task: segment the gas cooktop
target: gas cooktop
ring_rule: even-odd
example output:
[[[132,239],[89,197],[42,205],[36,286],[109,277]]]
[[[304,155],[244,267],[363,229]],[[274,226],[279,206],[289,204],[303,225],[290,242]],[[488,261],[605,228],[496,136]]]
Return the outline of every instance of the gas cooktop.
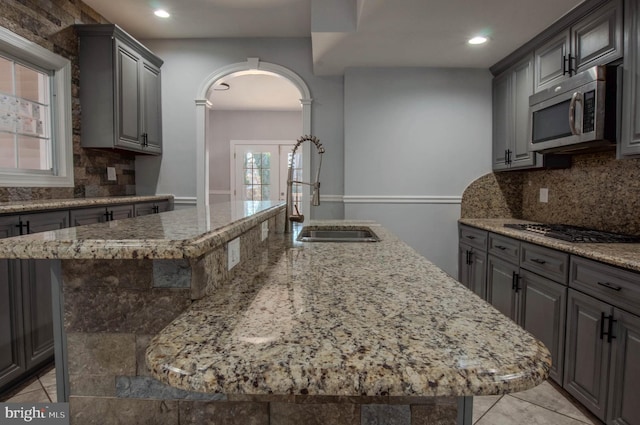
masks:
[[[504,227],[512,228],[541,234],[545,236],[570,242],[593,243],[640,243],[640,236],[628,235],[595,230],[582,227],[558,224],[504,224]]]

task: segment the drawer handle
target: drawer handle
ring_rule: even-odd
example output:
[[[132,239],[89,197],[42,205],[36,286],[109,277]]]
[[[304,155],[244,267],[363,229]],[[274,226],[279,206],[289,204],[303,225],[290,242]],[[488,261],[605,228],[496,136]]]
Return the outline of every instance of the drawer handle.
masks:
[[[545,264],[546,262],[546,261],[541,259],[535,258],[534,258],[530,260],[538,264]]]
[[[597,284],[601,286],[603,286],[616,291],[620,291],[622,288],[622,287],[614,285],[608,282],[602,282],[598,281]]]
[[[471,240],[475,239],[475,236],[467,235],[466,238],[471,239]]]
[[[505,246],[497,245],[495,247],[500,250],[504,250],[503,251],[507,249]]]

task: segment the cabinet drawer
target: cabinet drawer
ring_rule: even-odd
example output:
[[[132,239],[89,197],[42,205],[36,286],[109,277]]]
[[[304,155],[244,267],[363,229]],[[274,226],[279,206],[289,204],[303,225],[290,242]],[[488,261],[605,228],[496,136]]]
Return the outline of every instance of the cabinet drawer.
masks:
[[[640,315],[640,273],[636,273],[624,270],[594,261],[575,256],[572,256],[571,263],[569,285],[574,288],[602,300],[615,306],[636,314]]]
[[[488,232],[483,230],[463,225],[459,225],[459,241],[476,248],[481,250],[486,251],[487,245],[487,238]]]
[[[537,245],[521,242],[520,267],[528,270],[555,281],[563,284],[567,284],[567,280],[569,264],[569,255],[552,249],[546,248]]]
[[[517,265],[519,260],[520,242],[512,238],[489,233],[488,246],[488,252],[497,256],[502,259]]]

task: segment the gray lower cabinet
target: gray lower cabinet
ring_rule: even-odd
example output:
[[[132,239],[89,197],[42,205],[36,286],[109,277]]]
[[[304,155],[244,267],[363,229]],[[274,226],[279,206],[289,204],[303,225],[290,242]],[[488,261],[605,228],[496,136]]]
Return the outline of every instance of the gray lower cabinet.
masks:
[[[568,304],[566,355],[565,362],[565,389],[588,408],[595,415],[610,425],[640,425],[640,405],[637,401],[640,387],[640,274],[617,268],[573,255],[571,262]]]
[[[164,212],[171,210],[171,205],[169,201],[165,201],[149,202],[142,203],[138,203],[134,205],[134,213],[136,217],[146,215],[159,213]]]
[[[617,321],[617,330],[616,337],[612,345],[612,366],[610,377],[607,423],[611,425],[640,425],[640,404],[637,399],[640,392],[640,317],[615,308],[614,316]]]
[[[554,250],[523,242],[504,236],[489,233],[488,247],[487,274],[488,301],[497,309],[520,325],[544,343],[551,353],[552,361],[550,378],[562,385],[563,375],[566,306],[568,255]]]
[[[464,285],[482,298],[486,300],[487,295],[486,290],[486,284],[487,256],[486,251],[487,237],[488,233],[484,231],[467,226],[459,225],[458,271],[458,280]]]
[[[50,260],[13,260],[1,259],[0,264],[0,317],[5,325],[0,332],[0,389],[9,385],[28,372],[35,369],[51,359],[53,355],[53,332],[50,265]],[[64,228],[69,225],[69,213],[67,210],[0,217],[0,237],[8,237]]]
[[[601,420],[605,420],[608,380],[608,367],[610,359],[610,347],[604,333],[613,314],[613,306],[577,291],[570,289],[568,296],[567,338],[566,345],[564,388]]]
[[[625,0],[625,37],[623,71],[622,109],[620,114],[621,120],[621,131],[620,140],[618,144],[619,156],[629,156],[640,155],[640,114],[636,105],[640,103],[640,15],[640,0]]]
[[[520,282],[523,300],[521,304],[522,314],[520,315],[522,327],[544,343],[551,353],[553,360],[549,376],[555,381],[562,384],[563,377],[566,307],[567,288],[565,286],[525,270],[520,270]]]
[[[130,205],[122,205],[103,207],[84,208],[71,210],[70,215],[71,226],[77,226],[93,224],[133,217],[134,215],[134,206],[129,204]]]

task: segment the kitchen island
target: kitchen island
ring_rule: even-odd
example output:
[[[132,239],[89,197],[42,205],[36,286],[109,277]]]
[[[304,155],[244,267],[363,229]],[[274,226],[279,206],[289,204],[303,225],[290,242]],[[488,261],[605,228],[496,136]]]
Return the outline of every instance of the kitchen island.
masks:
[[[66,361],[70,383],[72,423],[101,423],[113,416],[113,423],[207,423],[207,418],[225,418],[225,423],[254,424],[336,423],[369,424],[391,417],[403,424],[444,423],[469,423],[470,396],[521,391],[535,386],[548,377],[550,354],[542,344],[379,225],[368,224],[382,241],[369,243],[301,243],[282,233],[282,205],[263,206],[197,237],[166,239],[156,238],[159,249],[152,250],[154,237],[141,238],[150,232],[151,221],[122,220],[114,231],[105,226],[89,226],[75,234],[52,232],[17,243],[0,245],[0,256],[61,259],[61,266],[57,273],[63,293],[64,331],[60,336],[68,346]],[[242,264],[226,271],[226,242],[240,236]],[[181,214],[164,213],[156,217],[170,229]],[[262,240],[262,222],[268,222],[268,239]],[[134,233],[134,228],[147,226],[146,232]],[[354,225],[331,222],[318,225]],[[91,243],[79,235],[91,235]]]

